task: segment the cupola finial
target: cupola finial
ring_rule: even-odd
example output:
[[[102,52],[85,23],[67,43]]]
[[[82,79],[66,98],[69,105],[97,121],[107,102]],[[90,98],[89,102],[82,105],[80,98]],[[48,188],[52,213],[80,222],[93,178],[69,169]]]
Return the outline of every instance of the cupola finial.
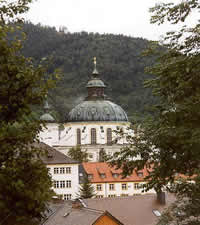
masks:
[[[47,100],[47,95],[45,95],[44,109],[45,112],[48,112],[50,108],[50,107]]]
[[[95,56],[93,59],[94,63],[94,67],[93,74],[98,74],[98,72],[96,67],[97,61]]]
[[[94,64],[96,67],[96,57],[94,57]]]

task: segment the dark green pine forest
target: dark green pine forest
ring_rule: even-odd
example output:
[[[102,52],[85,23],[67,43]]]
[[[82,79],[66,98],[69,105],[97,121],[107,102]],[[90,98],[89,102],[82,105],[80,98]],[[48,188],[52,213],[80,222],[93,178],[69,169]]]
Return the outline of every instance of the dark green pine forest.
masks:
[[[57,82],[57,86],[54,90],[49,90],[48,101],[51,106],[51,110],[59,123],[67,120],[67,114],[71,108],[83,100],[87,93],[85,86],[93,70],[93,56],[97,57],[97,68],[103,81],[107,84],[106,94],[114,102],[120,105],[127,112],[129,117],[132,121],[143,118],[145,114],[149,114],[151,105],[156,101],[155,97],[151,94],[151,90],[143,87],[143,83],[145,79],[153,78],[149,74],[145,74],[144,69],[154,63],[152,58],[142,56],[142,52],[148,45],[148,41],[142,38],[135,38],[122,35],[90,33],[85,32],[75,33],[58,31],[53,27],[39,25],[34,25],[29,22],[23,23],[23,30],[26,34],[26,39],[24,43],[23,54],[27,57],[32,57],[35,63],[38,64],[46,59],[49,59],[49,72],[51,72],[56,68],[62,69],[62,78]],[[41,108],[39,113],[42,113]]]

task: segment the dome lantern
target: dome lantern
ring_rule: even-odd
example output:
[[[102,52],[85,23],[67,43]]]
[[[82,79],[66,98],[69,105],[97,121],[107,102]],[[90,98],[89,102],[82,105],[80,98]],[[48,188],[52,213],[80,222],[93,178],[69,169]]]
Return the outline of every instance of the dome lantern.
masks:
[[[86,86],[88,90],[88,95],[86,99],[86,100],[90,100],[105,99],[104,91],[105,87],[106,87],[104,83],[99,77],[99,75],[96,64],[96,57],[94,57],[94,68],[91,79],[88,82]]]

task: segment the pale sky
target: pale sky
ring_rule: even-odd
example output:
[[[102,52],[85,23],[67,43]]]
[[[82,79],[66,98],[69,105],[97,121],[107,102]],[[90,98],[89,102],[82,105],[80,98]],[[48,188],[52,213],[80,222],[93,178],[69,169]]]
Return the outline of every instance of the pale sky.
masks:
[[[70,32],[78,32],[82,31],[104,33],[122,34],[134,37],[141,37],[153,40],[157,40],[169,30],[174,30],[177,28],[168,24],[159,26],[150,24],[150,13],[148,12],[149,8],[161,1],[155,0],[38,0],[31,4],[30,9],[25,18],[35,24],[40,23],[43,25],[55,26],[57,29],[61,26],[66,26]]]

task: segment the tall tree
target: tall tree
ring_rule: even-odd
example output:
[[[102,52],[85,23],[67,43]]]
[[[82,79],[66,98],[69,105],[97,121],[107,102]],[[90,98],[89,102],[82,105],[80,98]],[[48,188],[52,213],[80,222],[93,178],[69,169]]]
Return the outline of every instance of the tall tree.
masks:
[[[87,150],[82,150],[80,146],[75,146],[77,147],[72,147],[68,152],[68,156],[73,159],[78,161],[79,162],[87,162],[88,160],[88,155]]]
[[[124,175],[130,174],[134,168],[140,169],[145,165],[150,168],[149,184],[149,188],[154,187],[159,193],[165,185],[174,184],[168,187],[168,190],[175,192],[179,198],[186,199],[181,206],[177,201],[176,208],[176,218],[174,214],[168,219],[168,224],[182,224],[195,225],[200,223],[200,204],[199,191],[200,185],[199,181],[200,177],[200,99],[200,69],[199,65],[200,61],[200,25],[197,20],[196,26],[192,27],[183,26],[179,31],[167,33],[162,43],[166,50],[162,53],[154,42],[152,46],[147,52],[152,53],[157,55],[157,63],[152,67],[147,70],[156,76],[144,84],[153,88],[153,93],[160,97],[160,103],[155,106],[155,111],[152,117],[147,120],[144,124],[140,125],[136,135],[133,137],[127,137],[130,142],[130,148],[123,149],[115,155],[112,164],[122,167]],[[175,24],[184,22],[193,11],[200,9],[200,2],[197,0],[184,0],[177,3],[171,3],[167,4],[163,3],[157,5],[150,10],[153,14],[151,22],[161,24],[167,21]],[[186,181],[175,182],[178,174],[182,174],[186,175]],[[142,158],[135,160],[129,160],[138,156]],[[196,182],[187,182],[192,179]]]
[[[31,108],[35,105],[41,104],[47,91],[47,89],[53,85],[51,81],[46,81],[44,77],[46,73],[46,68],[40,65],[35,68],[30,59],[23,57],[20,52],[22,46],[24,34],[20,31],[19,22],[22,21],[20,14],[24,13],[28,10],[31,0],[19,0],[15,2],[0,0],[0,92],[0,182],[0,224],[21,224],[38,224],[43,217],[46,209],[46,201],[51,198],[52,193],[50,189],[51,183],[47,170],[42,162],[39,158],[42,153],[39,149],[36,149],[30,144],[37,140],[37,136],[41,128],[40,122],[32,112]]]
[[[87,175],[85,175],[83,180],[83,184],[81,184],[79,192],[79,197],[84,199],[87,198],[91,198],[95,196],[95,193],[94,188],[90,182],[90,181]]]

